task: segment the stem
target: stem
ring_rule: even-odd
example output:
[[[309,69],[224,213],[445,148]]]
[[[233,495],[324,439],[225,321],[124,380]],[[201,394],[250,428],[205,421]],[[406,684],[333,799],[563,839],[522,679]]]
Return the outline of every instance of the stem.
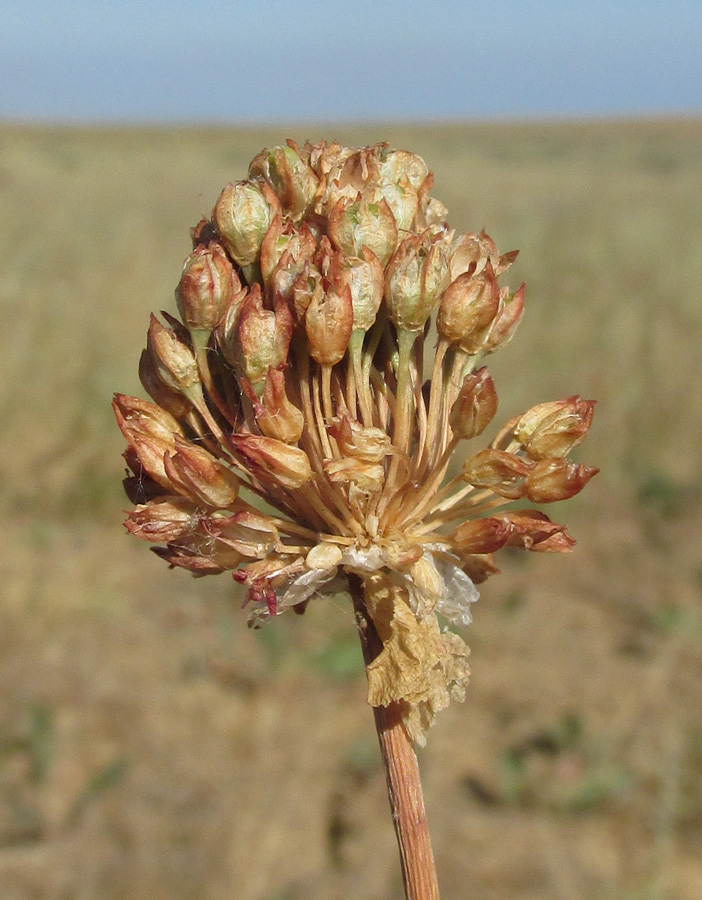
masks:
[[[385,770],[391,812],[399,847],[406,900],[439,900],[439,890],[423,798],[419,769],[415,753],[402,721],[402,704],[395,701],[386,707],[374,707],[375,723]],[[364,603],[362,580],[350,573],[348,578],[365,664],[369,664],[382,651],[382,644]]]

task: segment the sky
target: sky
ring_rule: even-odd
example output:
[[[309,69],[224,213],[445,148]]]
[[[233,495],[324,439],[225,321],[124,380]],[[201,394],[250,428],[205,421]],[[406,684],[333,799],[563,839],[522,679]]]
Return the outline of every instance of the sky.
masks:
[[[22,3],[0,1],[0,119],[78,123],[267,123],[293,121],[424,120],[527,117],[550,118],[695,114],[702,112],[702,4],[697,0],[622,0],[618,2],[555,0],[531,3],[512,0],[385,0],[267,0],[200,4],[195,0],[110,0],[34,0]]]

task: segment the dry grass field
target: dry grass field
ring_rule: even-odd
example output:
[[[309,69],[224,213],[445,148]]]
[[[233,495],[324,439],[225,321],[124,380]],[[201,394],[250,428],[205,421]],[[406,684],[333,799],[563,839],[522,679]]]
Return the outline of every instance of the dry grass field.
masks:
[[[484,585],[468,634],[474,672],[466,703],[443,713],[420,757],[443,900],[697,900],[702,894],[702,245],[702,121],[264,130],[70,130],[0,127],[0,429],[0,511],[5,524],[0,564],[0,899],[13,900],[400,900],[400,874],[351,612],[342,602],[313,604],[305,617],[285,617],[257,633],[247,630],[234,585],[227,576],[194,581],[183,571],[172,572],[122,529],[122,439],[111,417],[111,392],[140,393],[136,372],[150,309],[171,308],[190,228],[260,148],[289,136],[364,144],[384,139],[422,154],[436,173],[436,190],[459,230],[487,229],[501,249],[522,249],[510,282],[527,281],[527,313],[515,340],[491,364],[504,420],[538,402],[578,392],[599,399],[592,433],[578,455],[602,471],[586,490],[558,511],[579,542],[572,557],[503,555],[503,573]]]

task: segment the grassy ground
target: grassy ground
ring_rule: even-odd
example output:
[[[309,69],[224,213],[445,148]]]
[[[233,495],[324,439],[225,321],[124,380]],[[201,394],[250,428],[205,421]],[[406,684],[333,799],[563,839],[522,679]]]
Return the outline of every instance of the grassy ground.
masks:
[[[580,542],[571,558],[503,558],[503,574],[485,586],[467,637],[473,651],[473,678],[466,703],[443,713],[421,757],[443,900],[694,900],[702,882],[702,559],[700,553],[702,398],[699,369],[702,334],[702,121],[653,123],[349,129],[88,131],[0,128],[0,320],[4,337],[0,363],[0,511],[5,522],[0,584],[0,894],[4,900],[388,900],[402,896],[395,847],[350,613],[342,603],[320,604],[258,633],[248,632],[229,578],[194,580],[171,571],[121,530],[122,441],[108,409],[112,390],[139,393],[136,368],[150,309],[173,308],[172,295],[188,245],[188,229],[261,147],[289,136],[364,144],[385,139],[423,154],[436,173],[436,190],[460,230],[487,228],[502,249],[522,249],[511,283],[527,280],[528,313],[515,340],[492,364],[504,420],[539,401],[579,392],[599,399],[594,427],[581,457],[603,470],[583,494],[558,510]]]

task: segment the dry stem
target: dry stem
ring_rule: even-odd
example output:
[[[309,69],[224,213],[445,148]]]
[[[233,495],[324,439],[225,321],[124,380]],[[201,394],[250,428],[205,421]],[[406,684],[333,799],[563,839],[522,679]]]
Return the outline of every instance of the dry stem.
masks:
[[[406,900],[439,900],[439,890],[424,803],[417,759],[403,723],[401,703],[394,702],[386,707],[374,707],[375,723],[385,769],[391,812],[399,846]],[[364,604],[362,582],[357,576],[348,575],[354,610],[366,666],[382,651],[382,644]]]

